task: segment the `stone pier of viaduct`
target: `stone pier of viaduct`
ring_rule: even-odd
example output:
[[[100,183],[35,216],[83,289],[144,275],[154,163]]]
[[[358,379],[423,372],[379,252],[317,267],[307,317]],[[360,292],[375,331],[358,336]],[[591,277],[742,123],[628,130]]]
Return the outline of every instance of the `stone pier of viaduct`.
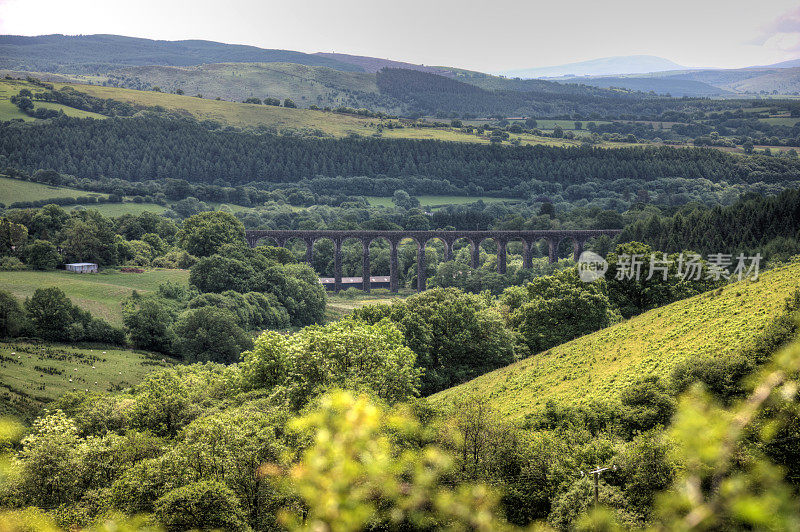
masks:
[[[533,247],[536,242],[543,239],[548,243],[550,263],[556,262],[559,243],[566,238],[573,241],[573,254],[576,261],[582,252],[585,241],[590,238],[605,235],[612,236],[618,234],[620,230],[531,230],[515,231],[501,230],[471,231],[455,231],[435,230],[431,231],[315,230],[247,230],[245,239],[252,248],[261,241],[270,239],[283,248],[290,239],[300,239],[306,244],[306,262],[312,263],[314,242],[321,239],[330,239],[334,245],[335,292],[341,290],[342,268],[342,245],[345,240],[353,239],[360,241],[363,247],[363,291],[370,292],[370,267],[369,246],[375,240],[384,238],[390,245],[390,291],[397,292],[399,275],[398,246],[404,239],[411,239],[417,243],[417,290],[424,291],[426,285],[424,249],[429,240],[438,239],[444,244],[444,261],[452,260],[453,244],[460,239],[466,239],[471,247],[471,267],[478,267],[480,244],[487,239],[493,239],[497,245],[497,272],[506,273],[506,247],[509,242],[521,241],[523,248],[523,268],[530,268],[532,264]]]

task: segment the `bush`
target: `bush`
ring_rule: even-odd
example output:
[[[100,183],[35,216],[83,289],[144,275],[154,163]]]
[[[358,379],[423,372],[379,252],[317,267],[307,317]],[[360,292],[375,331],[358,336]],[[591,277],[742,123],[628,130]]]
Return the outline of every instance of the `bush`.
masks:
[[[242,261],[217,255],[201,258],[191,269],[189,282],[203,292],[223,292],[229,290],[240,292],[246,292],[251,290],[253,277],[255,273],[252,267]]]
[[[455,288],[435,288],[389,305],[370,305],[354,311],[353,316],[369,323],[377,323],[386,317],[397,324],[404,335],[406,344],[417,354],[417,365],[425,370],[421,389],[424,396],[464,382],[489,371],[509,364],[514,361],[514,354],[512,336],[504,326],[501,316],[480,296],[465,293]]]
[[[23,248],[22,254],[27,265],[36,270],[49,270],[54,269],[63,261],[55,246],[49,241],[37,239]]]
[[[24,332],[27,327],[27,322],[25,314],[21,305],[11,294],[5,291],[0,291],[0,337],[6,338],[15,337]]]
[[[252,351],[244,353],[241,368],[243,386],[246,390],[282,386],[292,406],[298,410],[325,389],[335,387],[368,392],[388,402],[405,401],[417,395],[420,381],[420,370],[415,367],[415,354],[404,345],[402,335],[395,324],[385,320],[373,325],[347,319],[325,326],[310,326],[291,336],[286,336],[273,332],[265,332],[258,338]]]
[[[16,257],[10,256],[4,256],[0,258],[0,271],[20,271],[26,268],[24,264]]]
[[[531,355],[607,326],[615,319],[609,299],[605,293],[602,282],[586,283],[581,281],[575,270],[564,270],[552,275],[535,279],[524,287],[513,287],[504,291],[501,302],[508,310],[508,323],[518,334]]]
[[[156,351],[167,354],[172,353],[174,339],[174,334],[171,327],[175,319],[173,313],[160,301],[148,298],[126,302],[123,308],[123,318],[131,343],[138,348]]]
[[[75,322],[72,303],[66,296],[62,290],[56,287],[37,288],[32,296],[26,300],[24,306],[32,325],[35,335],[47,340],[57,340],[66,341],[73,340],[74,329],[70,326]]]
[[[155,504],[155,518],[170,532],[182,532],[186,530],[209,530],[244,531],[249,529],[239,501],[232,490],[224,484],[213,481],[201,481],[174,489],[157,500]]]
[[[175,325],[174,329],[176,336],[176,351],[188,362],[213,362],[227,364],[237,362],[242,351],[252,347],[252,342],[242,328],[237,325],[235,316],[229,311],[213,307],[204,307],[186,311],[179,319]]]
[[[218,252],[221,247],[226,244],[237,244],[244,245],[245,241],[244,225],[232,214],[218,211],[201,213],[190,217],[184,221],[182,227],[177,236],[180,244],[188,253],[198,257],[206,257]]]

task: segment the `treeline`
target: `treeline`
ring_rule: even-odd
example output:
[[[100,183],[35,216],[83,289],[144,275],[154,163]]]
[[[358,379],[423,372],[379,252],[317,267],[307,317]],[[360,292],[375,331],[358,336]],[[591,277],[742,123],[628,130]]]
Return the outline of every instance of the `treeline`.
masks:
[[[781,182],[800,173],[800,161],[775,158],[737,158],[715,150],[659,148],[602,149],[585,146],[568,148],[541,146],[508,147],[410,140],[294,138],[232,131],[210,130],[192,121],[156,118],[112,119],[102,121],[63,117],[46,124],[0,124],[0,156],[5,164],[31,172],[41,168],[51,168],[59,172],[86,178],[116,177],[134,181],[174,178],[197,183],[213,183],[218,179],[234,186],[254,182],[286,183],[319,176],[407,177],[417,176],[446,181],[462,191],[471,185],[487,191],[517,195],[526,190],[525,183],[537,181],[567,185],[624,179],[649,180],[668,177],[695,178],[732,183]]]
[[[777,195],[764,197],[754,194],[745,195],[733,205],[725,206],[705,207],[698,205],[688,205],[671,216],[654,215],[647,218],[642,218],[625,228],[619,238],[623,241],[636,240],[648,243],[659,250],[676,251],[689,248],[704,253],[760,253],[773,259],[785,259],[800,252],[798,229],[800,225],[800,190],[786,190]]]
[[[76,197],[58,197],[46,199],[30,201],[18,201],[10,204],[6,207],[10,209],[31,208],[37,208],[52,204],[61,206],[74,205],[93,205],[105,203],[122,203],[122,198],[118,196],[80,196]]]
[[[111,117],[118,116],[124,117],[133,115],[147,107],[133,104],[117,100],[98,98],[78,91],[71,87],[66,86],[56,90],[50,85],[49,90],[42,92],[38,92],[33,95],[35,100],[58,103],[70,107]]]

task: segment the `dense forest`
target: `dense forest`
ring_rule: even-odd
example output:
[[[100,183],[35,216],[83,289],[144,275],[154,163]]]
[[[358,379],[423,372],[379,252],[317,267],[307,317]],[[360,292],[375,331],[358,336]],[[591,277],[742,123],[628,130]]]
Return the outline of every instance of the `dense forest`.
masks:
[[[800,225],[800,191],[791,188],[775,196],[762,197],[754,194],[745,195],[733,205],[703,208],[695,204],[686,206],[671,216],[660,216],[656,214],[648,218],[642,218],[625,228],[620,238],[624,240],[634,240],[646,242],[658,248],[673,251],[692,249],[705,253],[722,252],[728,253],[737,252],[759,253],[786,258],[797,252],[797,229]]]
[[[235,185],[257,182],[293,182],[317,176],[411,177],[418,176],[444,181],[457,190],[479,187],[489,193],[518,196],[537,191],[540,183],[558,183],[562,186],[627,179],[640,183],[666,177],[697,179],[731,183],[785,183],[800,176],[800,162],[787,158],[737,158],[718,151],[701,149],[647,148],[600,149],[587,146],[565,148],[541,146],[510,147],[407,140],[298,138],[215,129],[187,120],[144,118],[98,120],[61,117],[46,123],[23,124],[7,123],[0,125],[0,163],[30,171],[48,169],[85,178],[116,177],[128,180],[175,178],[196,182]]]

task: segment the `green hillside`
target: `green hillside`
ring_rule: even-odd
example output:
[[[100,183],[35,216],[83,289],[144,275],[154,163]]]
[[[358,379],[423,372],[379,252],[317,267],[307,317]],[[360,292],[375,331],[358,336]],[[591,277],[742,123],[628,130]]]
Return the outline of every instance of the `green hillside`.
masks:
[[[105,392],[127,387],[137,383],[148,373],[158,368],[173,364],[173,360],[139,351],[98,346],[84,347],[48,343],[0,342],[0,414],[26,415],[35,414],[40,406],[66,393],[74,391]]]
[[[15,104],[11,103],[10,98],[15,95],[23,88],[33,89],[33,92],[38,92],[42,90],[26,82],[17,80],[3,80],[0,84],[0,121],[11,120],[31,121],[35,119],[23,113]],[[58,111],[62,111],[68,116],[80,118],[93,118],[102,119],[106,118],[105,116],[95,113],[73,108],[68,106],[57,103],[36,101],[34,109],[42,108],[51,109]]]
[[[64,187],[52,186],[23,180],[0,177],[0,203],[7,205],[15,202],[28,201],[36,201],[49,199],[71,197],[69,198],[94,196],[107,198],[106,194],[95,193]]]
[[[260,105],[197,97],[186,91],[184,95],[162,92],[95,85],[88,85],[53,81],[53,85],[58,89],[68,86],[95,97],[120,101],[148,107],[159,106],[169,111],[191,116],[199,120],[213,120],[224,126],[233,126],[247,129],[266,128],[285,133],[312,136],[326,136],[338,138],[351,136],[368,137],[378,136],[389,139],[422,139],[487,144],[491,142],[488,134],[468,133],[458,128],[446,127],[415,127],[408,121],[402,121],[405,127],[379,130],[380,119],[317,110]],[[0,80],[0,120],[20,119],[33,120],[19,111],[8,99],[24,87],[34,92],[42,92],[41,88],[19,80]],[[525,133],[511,133],[508,141],[518,141],[522,145],[579,146],[582,142],[579,138],[571,139],[546,137]],[[77,116],[91,115],[103,118],[101,115],[63,106],[67,114]],[[596,146],[614,148],[633,145],[616,142],[601,141]],[[298,100],[299,107],[311,105],[315,102]],[[379,101],[382,96],[374,95]]]
[[[135,290],[144,293],[157,289],[160,284],[170,281],[176,283],[184,284],[188,282],[188,270],[174,270],[154,269],[139,273],[123,273],[116,271],[101,272],[97,274],[79,274],[62,271],[22,271],[0,272],[0,290],[8,291],[20,300],[32,295],[36,288],[56,286],[62,289],[75,304],[84,309],[116,326],[122,326],[122,314],[121,301]]]
[[[290,98],[303,108],[313,104],[323,107],[328,106],[369,107],[375,110],[396,111],[403,107],[401,103],[392,99],[380,96],[374,75],[356,72],[344,72],[329,68],[287,63],[219,63],[185,67],[165,66],[141,66],[124,68],[110,73],[108,78],[113,84],[123,87],[144,90],[157,86],[167,92],[174,92],[179,89],[188,95],[200,94],[209,99],[219,98],[240,102],[252,97],[260,98],[271,97],[281,99]]]
[[[131,65],[176,65],[185,66],[206,63],[237,62],[289,62],[307,65],[325,66],[345,71],[361,71],[359,67],[322,56],[289,50],[260,48],[254,46],[231,44],[200,40],[167,41],[108,34],[82,35],[52,35],[26,36],[0,35],[0,67],[18,70],[34,70],[74,74],[90,74],[106,72],[113,69]]]
[[[800,284],[800,262],[763,273],[757,282],[738,282],[718,291],[709,292],[653,310],[619,324],[577,339],[433,396],[431,400],[439,404],[458,397],[475,394],[487,397],[500,413],[510,418],[519,418],[552,400],[564,404],[585,404],[594,399],[613,399],[628,384],[645,375],[667,376],[679,362],[701,356],[720,355],[737,349],[760,331],[783,310],[784,301]]]

